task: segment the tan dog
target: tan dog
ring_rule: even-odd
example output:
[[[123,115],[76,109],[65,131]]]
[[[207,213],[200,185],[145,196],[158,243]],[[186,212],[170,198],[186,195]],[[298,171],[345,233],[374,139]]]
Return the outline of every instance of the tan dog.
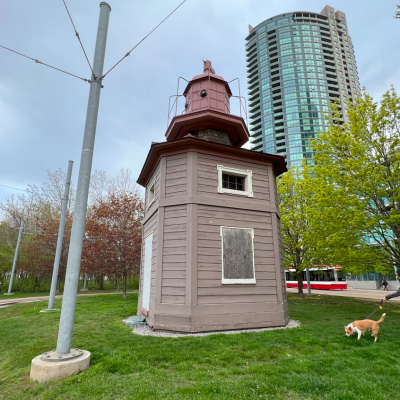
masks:
[[[370,319],[355,321],[348,325],[349,326],[344,326],[345,332],[347,337],[356,332],[357,332],[358,336],[358,339],[360,339],[361,335],[365,333],[367,331],[372,330],[372,335],[375,339],[375,343],[376,342],[378,337],[377,337],[379,329],[379,323],[380,323],[384,320],[386,313],[384,313],[378,321],[368,320]]]

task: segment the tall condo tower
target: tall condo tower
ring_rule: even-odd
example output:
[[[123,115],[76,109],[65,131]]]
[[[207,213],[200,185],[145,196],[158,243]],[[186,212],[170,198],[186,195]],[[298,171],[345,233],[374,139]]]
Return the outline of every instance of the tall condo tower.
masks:
[[[347,99],[352,101],[360,91],[360,87],[353,46],[350,38],[345,14],[327,5],[321,13],[295,12],[278,15],[264,21],[255,27],[249,26],[249,34],[246,38],[246,44],[248,87],[252,150],[261,152],[285,155],[288,167],[301,165],[302,158],[306,158],[308,164],[312,164],[313,153],[310,141],[316,137],[317,132],[325,130],[326,126],[322,113],[330,113],[329,102],[339,100],[339,109],[343,115],[339,123],[346,122]]]

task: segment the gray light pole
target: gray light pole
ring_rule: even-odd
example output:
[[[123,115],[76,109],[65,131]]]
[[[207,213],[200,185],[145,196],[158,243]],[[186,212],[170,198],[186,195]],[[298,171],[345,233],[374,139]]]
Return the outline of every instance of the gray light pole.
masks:
[[[83,240],[89,188],[96,129],[100,98],[101,84],[105,54],[109,19],[111,8],[107,3],[101,1],[99,20],[93,65],[93,73],[91,81],[82,150],[73,219],[63,297],[56,351],[45,353],[40,358],[45,361],[61,361],[74,359],[84,355],[85,351],[77,349],[71,350],[71,344],[79,276]]]
[[[87,282],[87,273],[84,273],[84,278],[83,289],[82,287],[81,291],[87,291],[88,289],[86,288]]]
[[[21,221],[21,225],[20,226],[18,239],[14,257],[11,275],[9,284],[8,293],[4,293],[7,295],[11,295],[14,293],[11,293],[13,281],[15,270],[17,260],[18,256],[19,248],[22,234],[23,228],[23,221]]]
[[[57,311],[59,310],[54,308],[54,302],[55,296],[58,277],[59,265],[61,256],[63,239],[65,224],[67,210],[68,204],[71,179],[73,163],[73,161],[69,161],[66,179],[65,186],[64,194],[62,200],[62,207],[60,223],[55,258],[49,299],[48,308],[43,310],[43,312],[50,311]]]
[[[101,88],[101,78],[103,70],[109,19],[111,8],[107,3],[103,2],[100,5],[100,13],[93,65],[93,72],[90,89],[83,142],[77,189],[68,258],[59,329],[57,345],[56,351],[58,355],[70,355],[75,310],[84,232],[90,179],[98,114]]]

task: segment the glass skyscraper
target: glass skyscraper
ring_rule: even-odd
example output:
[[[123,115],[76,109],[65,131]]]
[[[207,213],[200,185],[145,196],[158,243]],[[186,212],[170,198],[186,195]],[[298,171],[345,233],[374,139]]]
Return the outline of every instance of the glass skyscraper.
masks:
[[[322,113],[330,113],[329,102],[338,99],[342,118],[337,122],[342,123],[346,121],[347,98],[351,101],[360,92],[360,88],[353,46],[349,35],[345,14],[327,5],[321,13],[297,12],[282,14],[268,19],[253,28],[249,25],[249,34],[246,38],[247,72],[251,139],[252,150],[285,155],[288,167],[301,165],[302,157],[306,158],[308,164],[312,164],[313,153],[310,141],[316,137],[318,131],[325,130],[326,126]]]

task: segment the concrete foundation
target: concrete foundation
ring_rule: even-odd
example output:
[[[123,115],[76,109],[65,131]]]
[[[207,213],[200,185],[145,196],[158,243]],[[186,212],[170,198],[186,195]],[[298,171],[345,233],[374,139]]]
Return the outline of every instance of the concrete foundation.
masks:
[[[13,295],[15,293],[3,293],[3,295]]]
[[[48,312],[61,311],[58,309],[54,308],[52,309],[44,309],[39,312]]]
[[[80,291],[88,291],[88,289],[82,289],[84,288],[80,289]]]
[[[87,351],[83,351],[83,355],[77,358],[67,361],[55,362],[41,360],[42,355],[35,357],[32,361],[30,375],[31,380],[39,383],[43,383],[49,381],[58,380],[69,377],[89,368],[90,364],[90,357],[91,353]]]

